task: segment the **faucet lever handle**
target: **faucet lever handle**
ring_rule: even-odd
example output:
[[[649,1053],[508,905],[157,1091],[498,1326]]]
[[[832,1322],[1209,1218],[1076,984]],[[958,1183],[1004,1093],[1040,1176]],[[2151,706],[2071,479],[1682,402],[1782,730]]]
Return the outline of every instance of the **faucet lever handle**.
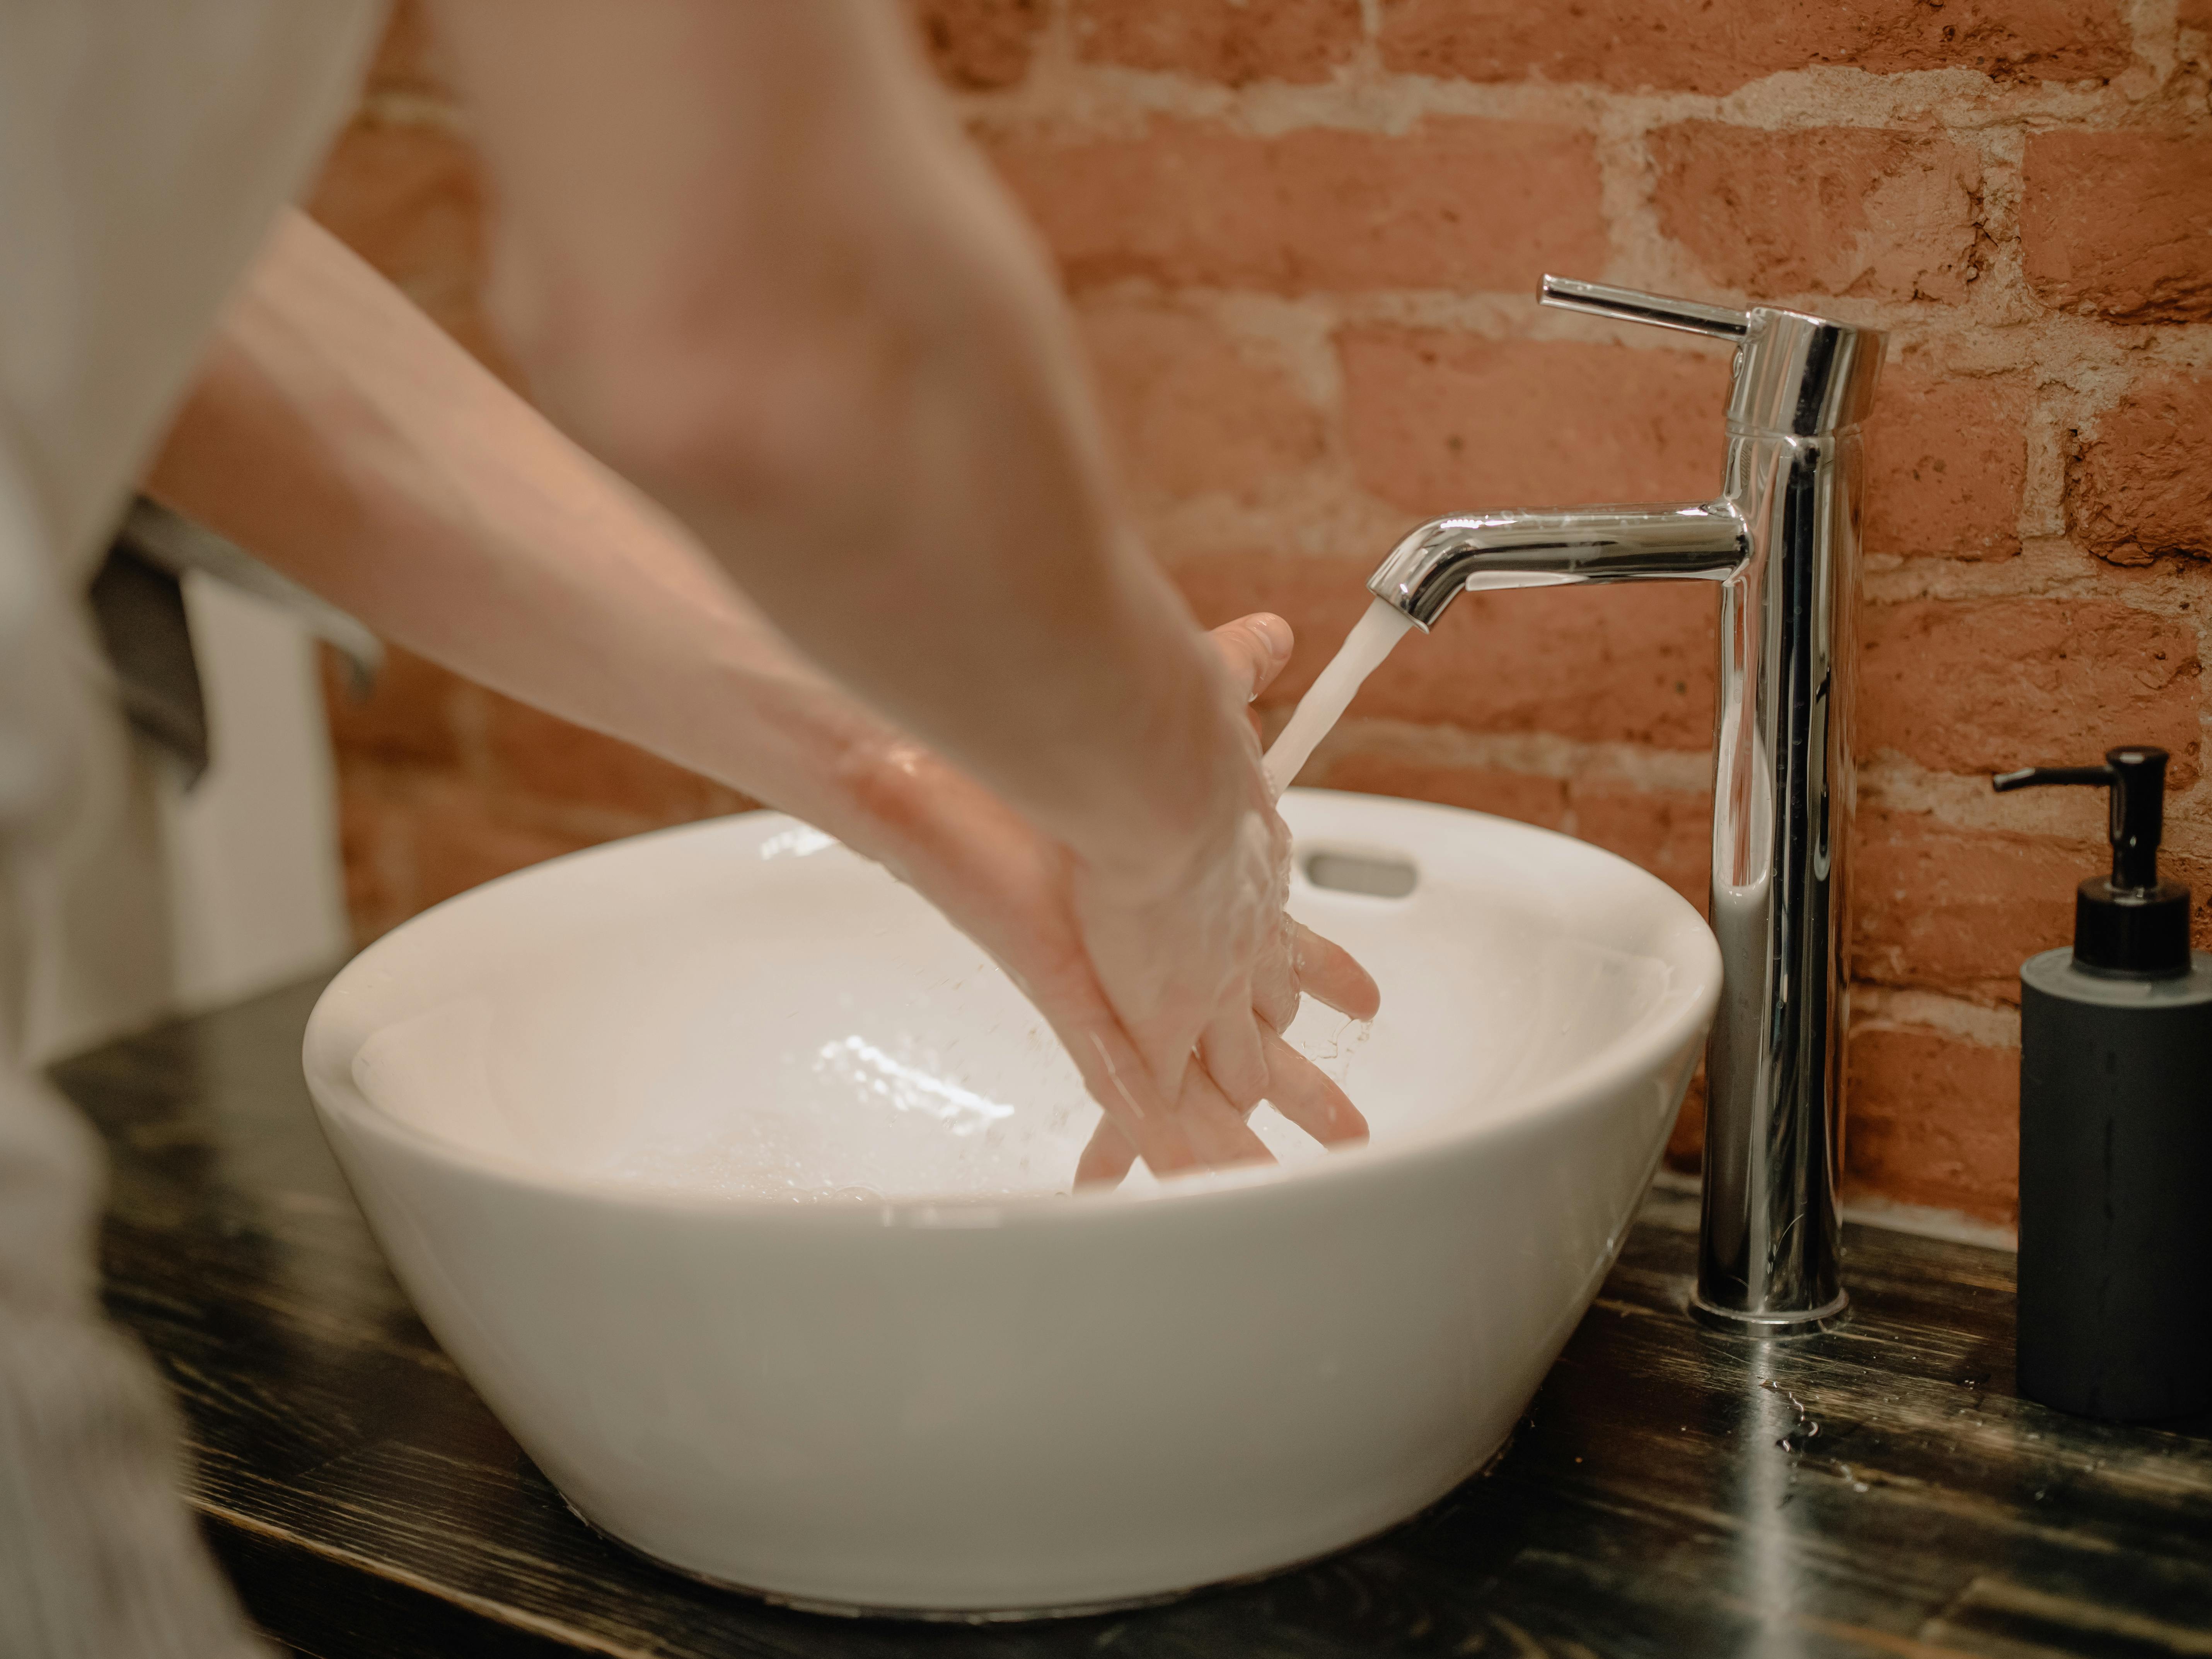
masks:
[[[1548,275],[1542,277],[1541,304],[1586,313],[1648,324],[1735,340],[1744,340],[1751,332],[1751,317],[1745,311]]]

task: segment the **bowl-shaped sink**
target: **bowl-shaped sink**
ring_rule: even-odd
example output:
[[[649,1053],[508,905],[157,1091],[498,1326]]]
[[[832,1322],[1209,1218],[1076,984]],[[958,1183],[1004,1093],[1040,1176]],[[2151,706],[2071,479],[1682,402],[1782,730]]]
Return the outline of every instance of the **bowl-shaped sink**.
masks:
[[[1596,1290],[1660,1153],[1715,1006],[1721,971],[1711,936],[1687,903],[1628,862],[1561,836],[1451,808],[1296,791],[1283,804],[1298,844],[1293,910],[1359,955],[1383,987],[1383,1014],[1367,1032],[1310,1004],[1291,1036],[1341,1079],[1374,1125],[1370,1146],[1324,1155],[1263,1108],[1256,1121],[1283,1164],[1068,1195],[1063,1190],[1097,1114],[1037,1017],[980,951],[880,870],[783,817],[759,813],[638,837],[512,875],[418,916],[362,952],[327,990],[307,1030],[306,1068],[325,1127],[396,1272],[445,1349],[577,1511],[605,1532],[678,1569],[805,1604],[962,1615],[1068,1609],[1156,1596],[1311,1558],[1389,1527],[1443,1494],[1493,1455]]]

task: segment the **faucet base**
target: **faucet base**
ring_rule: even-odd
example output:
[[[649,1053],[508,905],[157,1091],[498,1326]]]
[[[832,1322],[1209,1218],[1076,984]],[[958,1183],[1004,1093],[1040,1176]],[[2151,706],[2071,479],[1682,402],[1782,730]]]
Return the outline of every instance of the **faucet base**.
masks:
[[[1831,1304],[1810,1311],[1751,1312],[1717,1307],[1702,1300],[1693,1289],[1686,1303],[1690,1318],[1706,1328],[1730,1334],[1762,1339],[1788,1338],[1813,1334],[1832,1328],[1843,1320],[1849,1311],[1849,1294],[1840,1291]]]

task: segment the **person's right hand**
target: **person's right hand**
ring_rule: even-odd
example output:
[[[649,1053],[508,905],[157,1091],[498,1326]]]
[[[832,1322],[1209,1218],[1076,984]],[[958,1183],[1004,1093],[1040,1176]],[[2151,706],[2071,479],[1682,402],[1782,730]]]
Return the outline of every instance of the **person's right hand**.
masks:
[[[1139,1154],[1158,1172],[1273,1160],[1244,1120],[1261,1098],[1324,1144],[1364,1139],[1366,1123],[1341,1090],[1281,1037],[1307,992],[1353,1018],[1372,1018],[1380,999],[1373,981],[1346,952],[1291,921],[1281,908],[1287,884],[1287,839],[1267,792],[1255,736],[1248,753],[1249,834],[1222,849],[1216,866],[1194,870],[1186,888],[1129,895],[956,769],[915,744],[877,757],[861,794],[878,834],[849,840],[912,884],[995,957],[1049,1022],[1108,1115],[1077,1172],[1079,1182],[1117,1181]],[[1289,659],[1289,628],[1278,618],[1252,617],[1214,630],[1213,641],[1238,691],[1255,696]]]

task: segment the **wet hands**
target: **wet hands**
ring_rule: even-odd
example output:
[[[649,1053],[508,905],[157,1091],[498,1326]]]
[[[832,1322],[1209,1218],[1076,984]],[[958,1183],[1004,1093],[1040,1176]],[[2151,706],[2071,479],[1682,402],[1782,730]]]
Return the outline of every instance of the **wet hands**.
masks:
[[[1273,1160],[1244,1120],[1262,1098],[1324,1144],[1362,1139],[1366,1122],[1340,1088],[1282,1038],[1306,993],[1352,1018],[1372,1018],[1380,999],[1373,981],[1350,955],[1285,915],[1289,842],[1261,769],[1255,723],[1238,761],[1233,831],[1167,879],[1103,881],[1066,847],[925,748],[903,743],[874,753],[853,775],[860,822],[837,826],[845,839],[921,890],[999,963],[1047,1019],[1107,1114],[1079,1164],[1078,1183],[1116,1182],[1140,1153],[1157,1172]],[[1290,657],[1290,629],[1278,618],[1249,616],[1212,632],[1234,687],[1249,700],[1270,684]]]
[[[1140,1153],[1157,1172],[1273,1160],[1246,1121],[1262,1099],[1325,1145],[1364,1139],[1366,1122],[1339,1087],[1283,1038],[1306,992],[1353,1018],[1372,1018],[1380,999],[1373,981],[1346,952],[1292,921],[1286,913],[1291,844],[1261,767],[1255,720],[1229,761],[1235,804],[1224,825],[1184,863],[1138,877],[1097,871],[1078,860],[1071,870],[1071,896],[1084,947],[1120,1030],[1086,1029],[1086,1079],[1108,1111],[1079,1164],[1078,1184],[1118,1182]],[[1224,625],[1212,635],[1237,690],[1249,704],[1288,662],[1292,640],[1286,623],[1261,614]]]

